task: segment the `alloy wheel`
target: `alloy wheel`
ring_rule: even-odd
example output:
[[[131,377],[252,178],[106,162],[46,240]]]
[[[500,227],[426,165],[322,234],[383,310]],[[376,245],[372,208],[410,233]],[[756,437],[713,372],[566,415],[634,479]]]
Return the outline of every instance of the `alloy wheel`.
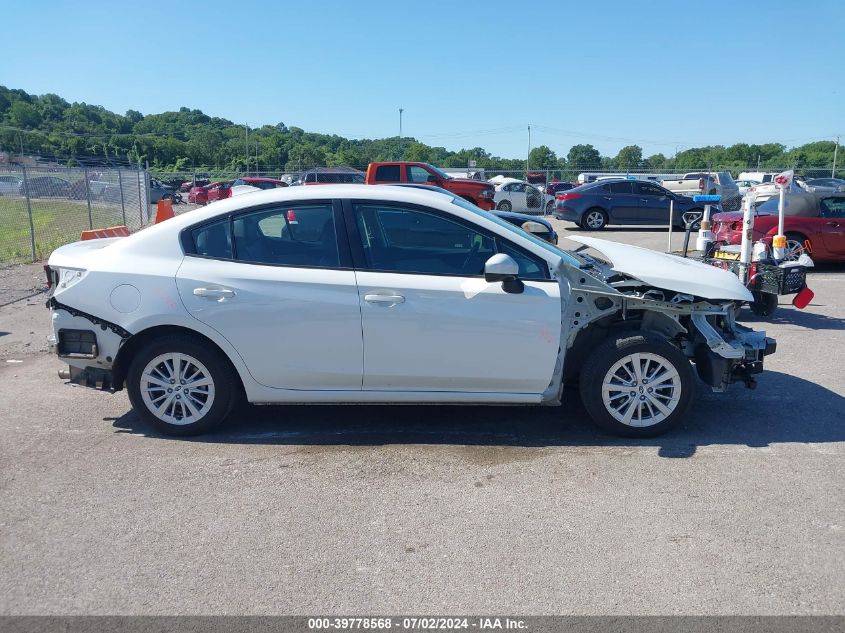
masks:
[[[611,366],[605,375],[602,386],[602,396],[605,408],[620,423],[634,427],[648,427],[659,423],[669,417],[677,407],[680,401],[682,388],[680,375],[671,362],[659,355],[651,353],[635,353],[624,357]]]
[[[594,229],[598,229],[603,227],[605,222],[604,217],[602,213],[598,211],[592,211],[587,215],[586,219],[586,223],[589,228]]]
[[[166,423],[179,426],[195,423],[206,415],[212,407],[215,395],[215,386],[210,372],[199,360],[187,354],[181,353],[166,353],[153,358],[145,367],[141,375],[140,391],[144,404],[155,417]]]

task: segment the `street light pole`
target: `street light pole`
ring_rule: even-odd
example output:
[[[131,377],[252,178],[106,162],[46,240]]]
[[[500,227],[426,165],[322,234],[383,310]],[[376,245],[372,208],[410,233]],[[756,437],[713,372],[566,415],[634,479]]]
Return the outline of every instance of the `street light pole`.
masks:
[[[246,167],[247,175],[249,175],[249,157],[250,153],[249,148],[249,129],[248,124],[245,124],[245,145]]]
[[[835,173],[837,158],[837,153],[840,137],[837,135],[835,138],[835,144],[833,161],[833,165],[831,174],[831,178],[835,178]]]
[[[527,127],[528,135],[528,151],[526,159],[526,179],[528,174],[530,157],[531,146],[531,142],[530,123]]]
[[[400,161],[404,156],[402,149],[402,136],[403,132],[402,127],[402,118],[404,109],[400,107],[399,110],[399,140],[398,145],[399,157]]]

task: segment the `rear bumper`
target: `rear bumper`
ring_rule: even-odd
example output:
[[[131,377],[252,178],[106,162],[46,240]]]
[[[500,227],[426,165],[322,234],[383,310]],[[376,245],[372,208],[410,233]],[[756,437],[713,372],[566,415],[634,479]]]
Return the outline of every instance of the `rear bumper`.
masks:
[[[51,297],[47,304],[50,309],[53,334],[48,339],[49,345],[61,361],[69,365],[69,369],[59,373],[72,382],[99,389],[112,390],[111,372],[114,361],[123,342],[129,337],[130,333],[116,325],[62,304]]]
[[[580,224],[582,214],[572,209],[565,207],[556,207],[553,213],[554,217],[560,220],[564,220]]]

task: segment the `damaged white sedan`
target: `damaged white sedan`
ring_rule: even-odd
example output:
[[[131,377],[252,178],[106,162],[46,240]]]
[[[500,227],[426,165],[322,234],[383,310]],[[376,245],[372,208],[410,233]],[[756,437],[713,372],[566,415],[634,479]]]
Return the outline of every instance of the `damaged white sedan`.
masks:
[[[54,251],[47,268],[55,290],[49,300],[56,353],[70,368],[60,373],[75,383],[115,392],[125,387],[137,414],[164,433],[184,435],[206,432],[223,421],[240,398],[253,403],[430,403],[562,405],[564,383],[578,380],[585,408],[602,429],[629,436],[652,436],[668,430],[687,413],[698,377],[717,392],[738,380],[751,387],[775,341],[736,323],[736,312],[753,297],[735,276],[712,266],[598,239],[579,238],[609,260],[563,251],[449,193],[387,186],[328,185],[262,191],[225,200],[163,222],[131,236],[74,243]]]

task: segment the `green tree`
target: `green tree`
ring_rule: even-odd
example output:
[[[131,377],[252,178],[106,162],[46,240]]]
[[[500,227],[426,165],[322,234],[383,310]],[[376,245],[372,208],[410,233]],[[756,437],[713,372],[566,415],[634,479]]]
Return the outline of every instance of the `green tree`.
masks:
[[[528,162],[529,169],[550,170],[555,169],[559,167],[558,159],[554,151],[544,145],[533,148],[529,153]]]
[[[41,124],[42,120],[41,113],[36,106],[30,103],[22,101],[15,101],[11,106],[9,112],[9,120],[13,126],[28,129],[36,128]]]
[[[578,170],[599,168],[601,165],[601,154],[590,144],[580,144],[571,147],[567,155],[567,164],[572,169]]]
[[[642,160],[642,148],[636,145],[630,145],[622,148],[618,153],[613,162],[615,168],[621,170],[636,170],[641,166]]]

